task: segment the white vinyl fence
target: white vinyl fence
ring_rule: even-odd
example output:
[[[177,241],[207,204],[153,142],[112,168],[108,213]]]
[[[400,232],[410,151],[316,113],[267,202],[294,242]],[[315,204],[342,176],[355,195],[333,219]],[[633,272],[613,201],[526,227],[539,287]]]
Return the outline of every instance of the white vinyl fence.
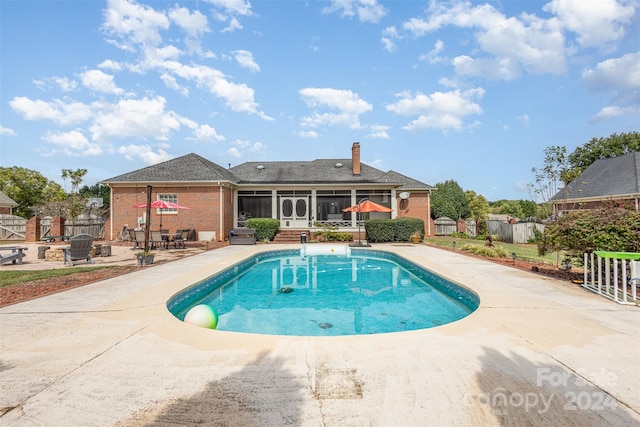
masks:
[[[638,288],[640,285],[640,253],[609,252],[599,251],[584,254],[584,274],[583,287],[620,304],[630,304],[634,305],[638,303]]]

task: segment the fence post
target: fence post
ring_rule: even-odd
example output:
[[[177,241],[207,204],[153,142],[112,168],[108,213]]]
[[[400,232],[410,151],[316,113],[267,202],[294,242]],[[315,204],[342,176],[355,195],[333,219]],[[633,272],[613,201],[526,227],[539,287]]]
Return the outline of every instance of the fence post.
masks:
[[[25,239],[26,242],[37,242],[40,240],[41,236],[40,224],[41,220],[38,216],[34,216],[28,220],[26,224],[26,228]]]

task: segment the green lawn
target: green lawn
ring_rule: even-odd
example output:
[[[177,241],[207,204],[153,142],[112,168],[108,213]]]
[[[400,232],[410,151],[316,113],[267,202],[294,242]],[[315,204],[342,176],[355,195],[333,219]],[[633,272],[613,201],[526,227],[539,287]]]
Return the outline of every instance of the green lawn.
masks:
[[[494,241],[494,246],[502,247],[510,254],[515,252],[517,259],[540,262],[556,265],[558,260],[558,256],[557,252],[551,253],[544,256],[539,256],[536,244],[513,244]],[[459,249],[462,245],[469,244],[474,244],[480,246],[484,246],[486,242],[483,240],[467,239],[442,236],[436,237],[425,237],[424,242],[430,245],[445,248],[452,249],[454,241]],[[561,253],[561,258],[564,256]]]
[[[32,271],[5,271],[0,276],[0,287],[3,287],[18,284],[30,282],[35,280],[63,276],[100,269],[108,268],[110,267],[74,267],[67,269],[36,270]]]

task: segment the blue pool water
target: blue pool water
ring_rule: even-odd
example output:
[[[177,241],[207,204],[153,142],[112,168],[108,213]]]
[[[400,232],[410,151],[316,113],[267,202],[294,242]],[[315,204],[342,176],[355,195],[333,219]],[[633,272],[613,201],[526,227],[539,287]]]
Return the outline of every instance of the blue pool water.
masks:
[[[433,273],[402,258],[384,251],[354,249],[349,256],[331,254],[301,257],[300,251],[284,250],[262,253],[223,271],[175,295],[167,304],[170,311],[182,321],[190,308],[199,304],[207,304],[213,307],[219,315],[217,330],[282,335],[315,336],[329,336],[384,333],[429,328],[459,320],[474,311],[480,305],[477,295],[452,283]]]

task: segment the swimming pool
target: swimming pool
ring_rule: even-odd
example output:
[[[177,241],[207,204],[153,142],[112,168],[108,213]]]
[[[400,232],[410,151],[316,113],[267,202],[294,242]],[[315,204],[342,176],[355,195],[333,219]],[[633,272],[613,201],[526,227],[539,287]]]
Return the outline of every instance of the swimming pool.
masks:
[[[479,298],[475,293],[454,284],[426,269],[390,252],[367,249],[352,249],[349,254],[327,254],[309,255],[299,250],[276,250],[255,255],[174,295],[167,303],[169,311],[182,321],[190,308],[199,304],[207,304],[214,308],[219,316],[217,330],[264,334],[310,336],[331,336],[388,333],[435,327],[464,318],[479,306]]]

